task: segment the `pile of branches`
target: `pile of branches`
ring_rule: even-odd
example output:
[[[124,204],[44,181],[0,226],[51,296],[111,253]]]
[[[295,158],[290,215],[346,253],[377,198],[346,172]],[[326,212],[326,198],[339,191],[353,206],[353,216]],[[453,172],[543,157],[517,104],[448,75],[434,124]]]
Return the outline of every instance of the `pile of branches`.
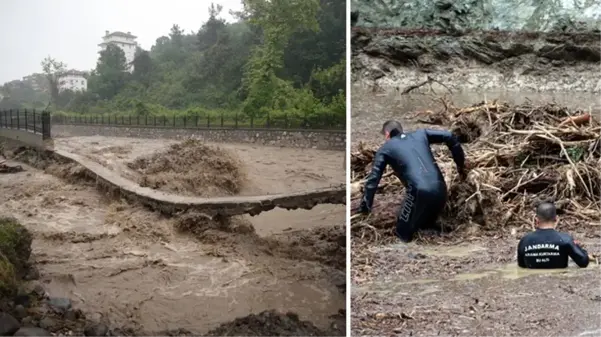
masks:
[[[576,227],[596,233],[601,216],[601,205],[599,198],[601,191],[601,164],[600,123],[589,113],[575,111],[553,104],[538,106],[527,104],[513,106],[492,101],[479,103],[469,107],[457,108],[445,102],[443,111],[426,113],[421,122],[440,125],[444,128],[452,130],[462,143],[471,169],[466,180],[459,180],[448,149],[437,147],[434,152],[446,180],[448,189],[448,204],[438,223],[444,231],[457,231],[461,229],[476,229],[480,231],[498,231],[504,228],[521,228],[533,226],[533,211],[538,203],[551,200],[556,203],[561,220],[561,229],[568,230]],[[354,236],[370,236],[369,240],[381,238],[382,230],[393,231],[397,210],[402,200],[403,187],[395,176],[388,171],[382,180],[380,190],[376,196],[373,211],[369,218],[356,218],[353,224]],[[370,170],[376,147],[360,143],[358,150],[351,155],[352,181],[352,206],[355,210],[361,198],[363,181]]]

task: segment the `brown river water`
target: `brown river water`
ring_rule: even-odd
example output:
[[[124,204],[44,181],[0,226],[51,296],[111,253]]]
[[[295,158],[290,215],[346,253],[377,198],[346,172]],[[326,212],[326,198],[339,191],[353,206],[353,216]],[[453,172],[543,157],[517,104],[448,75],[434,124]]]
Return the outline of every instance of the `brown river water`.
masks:
[[[50,296],[72,298],[75,307],[80,308],[90,316],[107,318],[113,327],[130,328],[149,334],[167,330],[183,328],[195,333],[204,333],[222,323],[250,314],[272,309],[297,312],[301,319],[311,321],[320,328],[327,328],[331,322],[329,317],[345,307],[345,296],[336,285],[344,282],[344,271],[300,256],[286,249],[299,236],[306,237],[309,229],[330,228],[344,223],[344,206],[320,205],[311,210],[287,211],[278,209],[253,217],[244,217],[238,220],[253,225],[258,235],[243,233],[217,233],[201,238],[174,230],[176,220],[126,202],[107,198],[90,183],[63,180],[37,169],[18,163],[26,168],[24,172],[0,175],[0,207],[3,215],[15,217],[34,233],[33,254],[42,275],[41,279]],[[252,176],[256,194],[274,189],[272,193],[283,193],[333,185],[345,180],[340,167],[344,154],[340,151],[296,150],[239,145],[226,146],[239,153]],[[77,137],[56,139],[56,147],[85,155],[112,167],[116,173],[126,169],[125,162],[148,151],[157,151],[171,142],[158,140],[139,140],[105,137]],[[291,165],[294,156],[300,159]]]

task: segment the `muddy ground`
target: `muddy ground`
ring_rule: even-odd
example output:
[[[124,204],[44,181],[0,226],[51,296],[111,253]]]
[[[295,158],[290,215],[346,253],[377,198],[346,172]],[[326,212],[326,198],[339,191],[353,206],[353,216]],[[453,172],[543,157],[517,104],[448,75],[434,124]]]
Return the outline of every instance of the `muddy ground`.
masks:
[[[353,335],[399,335],[408,336],[457,335],[530,336],[598,335],[601,331],[599,302],[601,298],[599,265],[594,263],[585,270],[572,266],[564,273],[551,272],[543,274],[518,271],[515,265],[515,254],[519,237],[529,229],[527,225],[512,232],[509,228],[486,234],[423,233],[417,241],[409,245],[400,244],[391,236],[375,244],[354,236],[352,247],[351,323]],[[535,103],[555,101],[569,107],[590,110],[598,116],[601,106],[598,99],[599,40],[586,35],[583,43],[550,36],[522,40],[483,38],[483,34],[433,37],[413,32],[409,37],[394,31],[382,31],[376,34],[356,30],[353,39],[352,147],[356,148],[360,141],[378,144],[382,142],[380,131],[385,119],[398,119],[409,131],[421,127],[437,127],[419,122],[420,111],[441,109],[443,95],[457,107],[498,98],[503,102],[518,103],[530,100]],[[594,253],[601,251],[599,226],[581,228],[571,234],[585,243],[585,248]],[[552,54],[541,53],[545,44],[554,45]],[[582,56],[590,50],[592,57]]]
[[[295,313],[301,321],[310,321],[321,334],[344,334],[344,322],[339,311],[345,309],[344,229],[344,207],[319,206],[309,211],[285,211],[275,210],[253,218],[241,217],[234,219],[226,226],[194,226],[195,231],[189,231],[190,223],[202,223],[202,219],[187,217],[167,218],[146,208],[120,200],[110,199],[98,192],[93,183],[77,180],[63,180],[49,173],[64,174],[67,168],[53,166],[44,172],[23,163],[17,163],[25,168],[24,172],[0,175],[0,205],[3,214],[14,216],[34,234],[33,255],[41,274],[40,281],[51,297],[67,297],[89,317],[101,317],[109,321],[111,328],[122,333],[142,335],[173,333],[204,334],[228,321],[269,310]],[[286,318],[288,335],[304,334],[307,324]],[[263,158],[255,160],[264,163],[277,157],[266,149]],[[114,152],[103,150],[113,159],[126,151],[113,148]],[[316,166],[314,159],[303,168],[309,173]],[[86,150],[78,138],[74,143],[80,152]],[[301,173],[304,164],[296,163],[295,170]],[[105,140],[109,143],[124,146],[117,140]],[[265,167],[282,167],[273,161]],[[281,173],[281,180],[289,173]],[[262,186],[270,186],[264,180]],[[285,181],[278,186],[287,186]]]

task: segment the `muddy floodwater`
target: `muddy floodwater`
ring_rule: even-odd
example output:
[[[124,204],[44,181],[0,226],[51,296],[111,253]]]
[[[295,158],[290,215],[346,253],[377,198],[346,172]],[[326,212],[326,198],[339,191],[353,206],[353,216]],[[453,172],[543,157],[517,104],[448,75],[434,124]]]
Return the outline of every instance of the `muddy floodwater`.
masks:
[[[105,196],[90,182],[60,179],[53,175],[24,164],[8,161],[25,167],[25,172],[0,175],[0,207],[4,215],[15,217],[34,234],[33,254],[41,275],[41,281],[51,297],[71,297],[74,306],[81,309],[90,317],[105,317],[112,327],[148,335],[178,329],[185,329],[196,334],[204,333],[224,322],[266,310],[292,311],[322,329],[328,329],[333,321],[330,317],[345,308],[344,268],[321,260],[329,255],[320,249],[330,249],[328,238],[338,235],[334,227],[344,225],[344,206],[320,205],[311,210],[295,211],[274,210],[255,217],[240,217],[235,221],[254,226],[256,233],[240,232],[207,231],[198,237],[191,233],[176,231],[178,217],[165,217],[146,208]],[[284,193],[337,184],[345,178],[339,168],[343,160],[342,153],[319,151],[292,152],[286,149],[225,145],[240,153],[254,177],[256,192]],[[138,140],[105,137],[57,138],[56,147],[84,155],[127,175],[126,162],[159,148],[160,139],[154,143]],[[293,166],[288,164],[296,154],[298,159]]]
[[[362,243],[360,237],[354,247],[351,273],[352,281],[352,330],[354,335],[384,335],[429,336],[441,335],[468,336],[486,335],[493,336],[598,336],[601,332],[601,270],[597,261],[592,261],[588,268],[582,269],[571,263],[566,270],[531,271],[518,268],[516,264],[516,248],[521,235],[527,232],[529,228],[503,228],[496,233],[466,235],[432,234],[435,239],[402,244],[392,240],[372,245]],[[419,111],[442,109],[441,95],[426,93],[403,95],[393,89],[376,92],[364,84],[355,84],[353,88],[352,111],[352,147],[356,148],[360,141],[377,144],[382,142],[380,131],[384,120],[397,118],[409,130],[421,127],[436,127],[419,122]],[[599,114],[600,105],[598,95],[582,93],[531,93],[493,91],[489,92],[464,92],[446,96],[448,101],[459,107],[497,98],[502,102],[521,103],[529,100],[533,103],[552,102]],[[599,228],[582,225],[578,230],[569,233],[582,242],[589,253],[598,254],[601,250]]]

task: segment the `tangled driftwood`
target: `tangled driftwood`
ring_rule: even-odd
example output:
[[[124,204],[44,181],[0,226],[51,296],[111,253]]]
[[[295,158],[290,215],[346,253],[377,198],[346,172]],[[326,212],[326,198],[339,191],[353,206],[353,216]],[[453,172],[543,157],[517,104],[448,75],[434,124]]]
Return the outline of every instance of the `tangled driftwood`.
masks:
[[[544,200],[556,201],[563,228],[588,226],[595,231],[601,218],[601,205],[599,198],[601,191],[601,150],[599,121],[589,114],[552,104],[537,107],[529,104],[514,106],[493,101],[480,103],[466,108],[456,108],[446,102],[441,112],[427,112],[422,122],[441,125],[453,131],[463,143],[468,160],[472,168],[466,181],[458,181],[454,165],[446,148],[438,148],[434,150],[449,189],[449,201],[440,222],[443,229],[452,230],[468,227],[489,231],[495,231],[507,226],[520,227],[532,224],[532,211],[537,203]],[[382,179],[381,187],[374,204],[374,212],[368,219],[358,218],[353,222],[354,235],[378,237],[382,234],[379,229],[391,230],[402,194],[402,187],[394,176],[390,175]],[[362,181],[369,172],[376,148],[361,144],[351,157],[353,207],[357,207],[361,195]]]

